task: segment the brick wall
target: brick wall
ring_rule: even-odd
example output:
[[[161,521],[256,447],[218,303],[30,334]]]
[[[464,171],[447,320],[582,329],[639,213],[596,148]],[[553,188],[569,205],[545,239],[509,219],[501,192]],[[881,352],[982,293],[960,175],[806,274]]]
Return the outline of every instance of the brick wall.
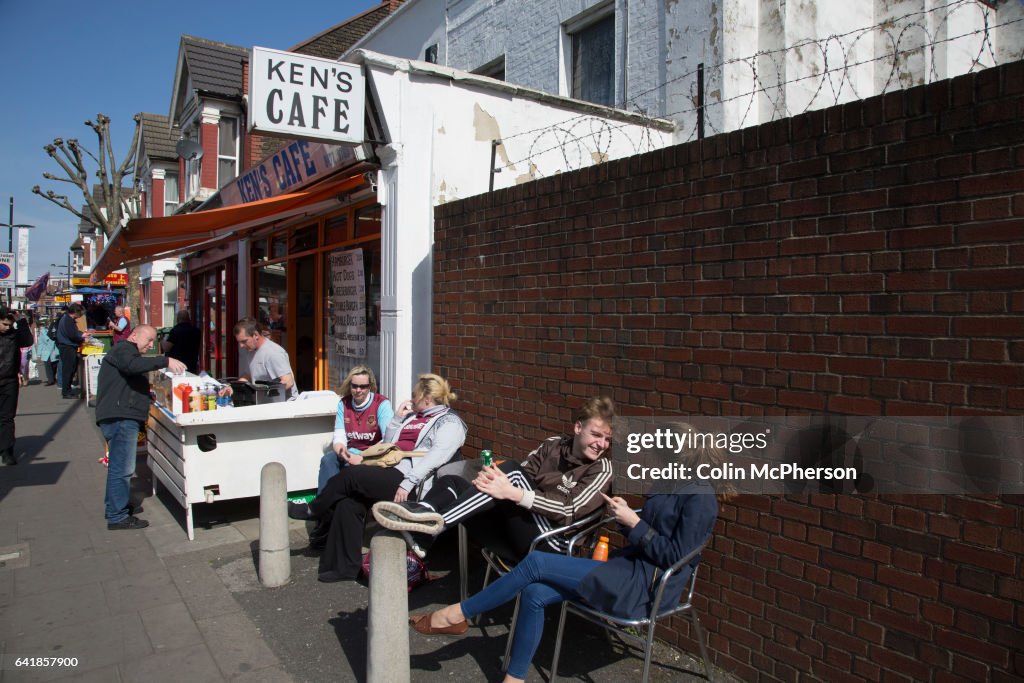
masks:
[[[832,413],[869,415],[1021,413],[1024,408],[1024,173],[1024,61],[963,77],[823,110],[437,207],[434,258],[434,367],[452,381],[469,428],[468,450],[492,445],[499,454],[524,453],[545,434],[562,431],[582,398],[607,392],[629,413],[727,415]],[[706,554],[700,601],[716,663],[746,680],[1009,681],[1024,677],[1024,497],[811,495],[743,497],[724,507],[712,550]],[[661,636],[692,649],[686,627],[680,620]]]

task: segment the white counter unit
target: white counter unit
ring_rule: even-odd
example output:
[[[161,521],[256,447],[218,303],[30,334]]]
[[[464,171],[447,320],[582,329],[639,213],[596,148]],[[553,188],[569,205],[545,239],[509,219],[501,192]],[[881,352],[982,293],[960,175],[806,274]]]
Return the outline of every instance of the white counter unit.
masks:
[[[147,429],[149,465],[154,475],[153,486],[155,494],[158,481],[166,487],[185,509],[187,532],[190,540],[194,538],[192,504],[258,496],[262,466],[270,462],[280,462],[286,469],[288,491],[316,489],[319,459],[331,447],[338,397],[319,395],[306,400],[174,415],[157,402],[152,405]]]

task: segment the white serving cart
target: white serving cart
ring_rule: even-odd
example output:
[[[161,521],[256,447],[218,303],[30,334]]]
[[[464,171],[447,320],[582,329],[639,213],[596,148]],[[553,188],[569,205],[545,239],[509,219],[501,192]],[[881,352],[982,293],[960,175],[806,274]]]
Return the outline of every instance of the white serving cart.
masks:
[[[287,491],[316,489],[320,458],[331,447],[338,396],[330,392],[318,392],[315,396],[302,400],[175,415],[157,401],[152,404],[147,430],[148,444],[148,462],[153,474],[153,491],[155,495],[158,481],[166,487],[185,509],[187,534],[190,540],[194,539],[192,504],[259,496],[261,471],[268,462],[279,462],[286,468]]]

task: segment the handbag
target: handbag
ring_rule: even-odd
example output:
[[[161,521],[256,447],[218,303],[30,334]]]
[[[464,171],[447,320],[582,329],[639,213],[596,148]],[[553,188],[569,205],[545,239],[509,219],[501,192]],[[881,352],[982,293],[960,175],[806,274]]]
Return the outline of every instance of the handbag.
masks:
[[[370,466],[383,467],[391,467],[398,464],[401,460],[407,457],[421,457],[426,455],[426,451],[404,451],[399,449],[395,444],[388,442],[379,442],[362,451],[362,464]]]

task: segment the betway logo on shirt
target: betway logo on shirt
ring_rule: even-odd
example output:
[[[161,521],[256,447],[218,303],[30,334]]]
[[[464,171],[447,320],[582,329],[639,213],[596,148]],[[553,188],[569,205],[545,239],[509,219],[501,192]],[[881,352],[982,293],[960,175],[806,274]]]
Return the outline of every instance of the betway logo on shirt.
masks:
[[[376,436],[376,432],[365,432],[347,431],[347,438],[351,441],[368,441],[374,439]]]

